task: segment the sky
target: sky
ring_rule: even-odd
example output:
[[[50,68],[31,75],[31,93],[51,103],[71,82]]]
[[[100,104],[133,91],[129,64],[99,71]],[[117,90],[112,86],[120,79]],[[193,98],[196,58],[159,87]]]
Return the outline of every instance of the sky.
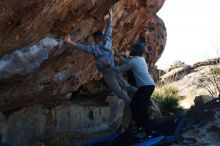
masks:
[[[165,49],[160,59],[156,64],[160,69],[165,69],[169,67],[175,60],[180,60],[190,65],[200,61],[210,59],[215,57],[219,57],[220,53],[220,0],[166,0],[163,6],[159,12],[158,11],[158,16],[164,20],[167,30],[167,41]]]

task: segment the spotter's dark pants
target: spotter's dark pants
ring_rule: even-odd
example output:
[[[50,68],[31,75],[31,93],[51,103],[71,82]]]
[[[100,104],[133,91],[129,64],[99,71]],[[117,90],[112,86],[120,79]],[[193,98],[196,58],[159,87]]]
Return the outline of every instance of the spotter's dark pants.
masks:
[[[155,86],[153,85],[145,85],[141,87],[139,87],[132,100],[130,105],[132,114],[132,116],[134,120],[138,126],[139,127],[143,127],[146,133],[149,134],[151,133],[151,129],[149,125],[148,114],[148,108],[150,104],[150,98],[154,90]]]

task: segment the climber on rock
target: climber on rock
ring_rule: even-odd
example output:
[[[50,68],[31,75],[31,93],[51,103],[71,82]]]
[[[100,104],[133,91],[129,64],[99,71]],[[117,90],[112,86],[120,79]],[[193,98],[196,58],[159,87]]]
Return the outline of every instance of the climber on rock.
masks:
[[[118,97],[122,98],[125,103],[125,104],[129,105],[131,101],[131,99],[124,90],[131,92],[131,93],[135,93],[137,89],[134,87],[128,84],[126,80],[121,76],[123,75],[114,72],[109,68],[105,67],[101,62],[101,60],[105,60],[112,66],[114,66],[115,61],[113,56],[112,53],[112,11],[110,8],[109,13],[109,19],[107,23],[106,29],[104,34],[100,31],[93,33],[93,37],[95,44],[89,45],[85,45],[74,42],[76,41],[71,40],[70,36],[65,37],[64,41],[69,44],[70,44],[79,50],[93,55],[94,56],[97,68],[103,75],[104,80],[109,87]]]
[[[145,51],[145,47],[143,43],[138,43],[132,45],[130,54],[132,55],[130,59],[126,59],[120,56],[120,60],[124,63],[122,66],[113,66],[106,61],[107,60],[102,60],[102,64],[109,68],[113,71],[117,73],[121,73],[125,72],[129,70],[133,73],[136,84],[136,85],[138,89],[133,98],[132,99],[130,106],[131,108],[132,116],[138,126],[144,128],[145,133],[148,135],[152,135],[152,133],[151,129],[149,125],[148,116],[148,105],[150,105],[150,98],[154,90],[155,86],[154,80],[152,78],[148,71],[148,66],[143,55]]]

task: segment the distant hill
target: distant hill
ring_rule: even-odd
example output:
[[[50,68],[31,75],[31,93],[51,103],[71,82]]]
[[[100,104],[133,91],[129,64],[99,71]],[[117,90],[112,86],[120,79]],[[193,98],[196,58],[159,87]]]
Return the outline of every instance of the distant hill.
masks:
[[[169,69],[168,68],[164,75],[160,76],[160,81],[162,84],[171,85],[177,87],[178,87],[180,96],[182,96],[185,100],[181,101],[181,105],[187,108],[194,104],[194,100],[195,96],[204,95],[209,95],[216,96],[219,94],[218,90],[216,86],[220,86],[220,58],[215,58],[196,63],[192,65],[186,65],[185,63],[177,62],[176,66],[174,63]]]

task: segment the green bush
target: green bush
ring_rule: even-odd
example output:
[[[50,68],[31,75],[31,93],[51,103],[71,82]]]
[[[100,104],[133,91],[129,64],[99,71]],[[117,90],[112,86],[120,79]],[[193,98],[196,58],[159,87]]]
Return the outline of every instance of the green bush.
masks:
[[[174,96],[168,96],[170,97],[166,97],[162,99],[159,103],[160,108],[162,112],[162,113],[166,114],[173,113],[179,113],[177,112],[182,111],[182,109],[179,105],[179,98],[178,98]]]
[[[209,66],[210,72],[209,70],[208,75],[205,75],[201,81],[200,79],[198,83],[193,83],[196,85],[201,88],[203,88],[207,90],[211,96],[215,98],[215,97],[219,97],[220,99],[220,67],[215,67]],[[205,81],[207,82],[204,82]]]
[[[178,92],[179,92],[177,88],[172,86],[165,86],[161,87],[156,87],[156,88],[152,96],[159,105],[160,109],[163,114],[176,113],[180,111],[182,111],[182,109],[179,105],[180,97],[179,99]]]
[[[176,96],[174,97],[178,96],[178,92],[179,92],[177,88],[172,86],[163,86],[161,87],[156,87],[156,88],[153,93],[152,96],[157,99],[158,97],[158,100],[162,98],[172,96]]]

